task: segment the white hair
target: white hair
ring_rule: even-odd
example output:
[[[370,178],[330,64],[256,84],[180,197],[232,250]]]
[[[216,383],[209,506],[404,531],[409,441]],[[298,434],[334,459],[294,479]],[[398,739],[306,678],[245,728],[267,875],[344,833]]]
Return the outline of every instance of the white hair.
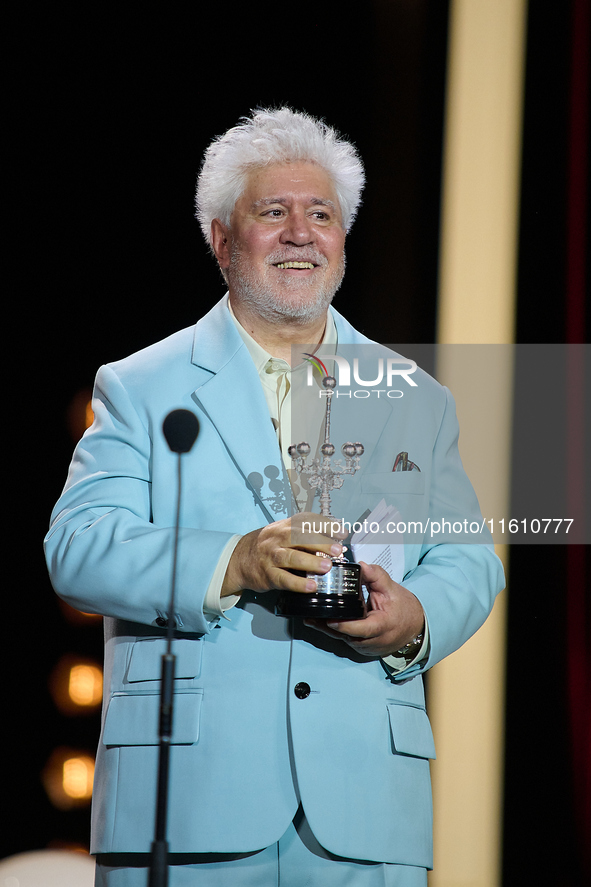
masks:
[[[330,175],[338,197],[345,230],[349,230],[357,213],[365,180],[363,165],[355,147],[325,123],[305,113],[296,112],[287,107],[277,109],[262,109],[252,113],[252,118],[243,117],[240,123],[213,141],[206,151],[196,190],[196,214],[206,241],[211,245],[211,222],[215,217],[228,227],[235,204],[245,189],[247,175],[252,170],[273,164],[302,161],[316,163]]]

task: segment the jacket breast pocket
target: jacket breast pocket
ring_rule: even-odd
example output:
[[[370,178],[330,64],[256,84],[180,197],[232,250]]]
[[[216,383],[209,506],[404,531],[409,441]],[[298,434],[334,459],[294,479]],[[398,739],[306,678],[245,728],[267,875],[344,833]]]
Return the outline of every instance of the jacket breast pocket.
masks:
[[[436,756],[433,735],[429,719],[424,708],[391,702],[387,704],[393,753],[397,754],[424,758],[435,759]]]
[[[105,720],[102,741],[105,746],[146,746],[159,744],[160,694],[124,693],[115,693],[110,700]],[[188,745],[196,743],[199,738],[203,689],[175,693],[174,698],[173,725],[171,741],[172,745]]]
[[[399,472],[375,473],[364,474],[361,479],[362,493],[376,496],[395,497],[399,495],[422,495],[425,490],[425,475],[419,471],[397,471]]]
[[[167,638],[143,638],[134,642],[126,677],[127,681],[131,683],[146,681],[155,681],[161,679],[162,655],[167,651]],[[172,652],[175,657],[175,679],[194,679],[200,675],[203,641],[198,638],[174,638],[172,642]]]

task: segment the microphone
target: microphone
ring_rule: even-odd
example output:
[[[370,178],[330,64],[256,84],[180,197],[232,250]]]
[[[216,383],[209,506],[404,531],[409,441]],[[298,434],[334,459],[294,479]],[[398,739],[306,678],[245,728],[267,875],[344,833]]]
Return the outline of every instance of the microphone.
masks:
[[[180,454],[190,452],[199,432],[199,421],[193,412],[185,409],[176,409],[169,413],[166,417],[163,423],[163,432],[168,445],[172,451]]]
[[[177,506],[175,524],[170,600],[167,623],[167,650],[162,656],[161,689],[159,731],[159,751],[155,835],[151,850],[151,861],[149,873],[149,887],[168,887],[168,842],[166,837],[169,778],[169,759],[172,736],[175,666],[176,657],[172,652],[172,643],[175,626],[175,602],[177,563],[181,506],[182,475],[181,471],[182,455],[190,451],[197,437],[199,430],[199,422],[194,413],[185,409],[176,409],[169,413],[164,420],[162,428],[165,439],[171,451],[178,454],[177,464],[178,478]]]

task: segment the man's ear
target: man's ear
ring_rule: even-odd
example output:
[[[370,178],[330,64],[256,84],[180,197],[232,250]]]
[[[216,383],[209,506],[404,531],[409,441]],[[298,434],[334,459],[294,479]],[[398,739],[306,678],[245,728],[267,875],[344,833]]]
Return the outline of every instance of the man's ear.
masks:
[[[215,218],[211,224],[211,241],[213,250],[221,269],[225,269],[229,267],[230,262],[229,233],[227,229],[219,219]]]

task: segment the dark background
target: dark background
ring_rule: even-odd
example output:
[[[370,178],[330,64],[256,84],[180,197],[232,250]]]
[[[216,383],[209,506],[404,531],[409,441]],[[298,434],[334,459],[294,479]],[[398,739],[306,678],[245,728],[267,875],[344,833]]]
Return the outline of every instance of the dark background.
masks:
[[[56,745],[95,749],[99,717],[67,718],[57,712],[48,690],[48,677],[65,651],[101,659],[101,625],[75,626],[66,619],[47,577],[40,546],[52,507],[62,488],[74,443],[67,413],[76,394],[91,387],[98,365],[122,357],[195,321],[221,297],[224,288],[193,216],[193,192],[202,154],[209,141],[255,107],[287,104],[324,118],[356,143],[366,164],[368,182],[363,205],[348,244],[348,271],[336,305],[364,333],[382,342],[430,342],[435,336],[441,159],[448,10],[446,0],[376,0],[350,8],[331,1],[303,9],[256,4],[241,12],[226,6],[192,13],[159,2],[32,8],[13,25],[9,84],[14,155],[7,171],[8,192],[15,197],[9,244],[10,314],[4,313],[11,398],[7,442],[12,535],[7,560],[18,564],[6,583],[3,661],[5,711],[3,764],[9,815],[2,828],[0,856],[62,842],[88,844],[88,809],[60,813],[50,805],[38,775]],[[574,772],[569,702],[567,553],[564,548],[519,546],[511,554],[509,613],[504,885],[583,885],[581,800],[573,790],[584,774]],[[568,231],[569,107],[573,2],[530,5],[528,35],[517,331],[519,342],[567,341],[566,263]],[[577,341],[587,341],[579,324]]]

